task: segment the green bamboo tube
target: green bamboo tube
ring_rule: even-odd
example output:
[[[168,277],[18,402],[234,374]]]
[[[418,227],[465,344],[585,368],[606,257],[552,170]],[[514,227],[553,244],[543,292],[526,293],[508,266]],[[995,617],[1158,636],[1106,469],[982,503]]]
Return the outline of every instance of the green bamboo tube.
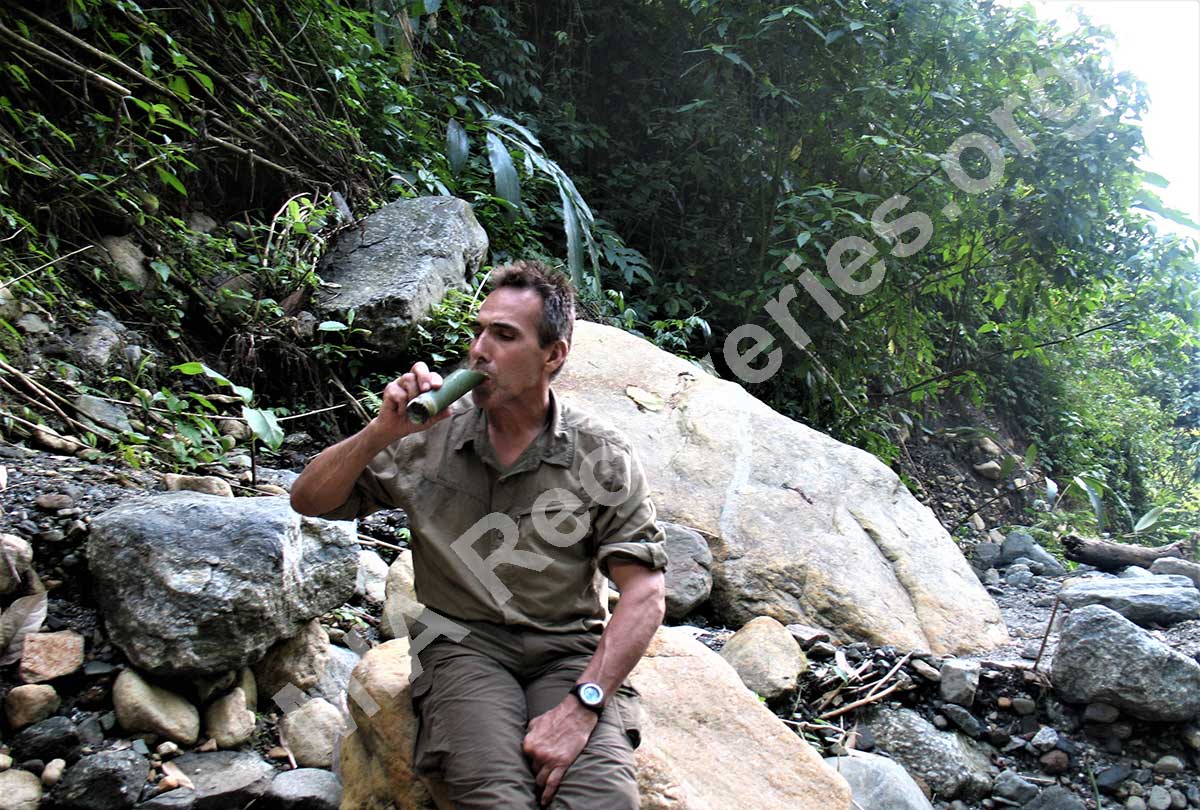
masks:
[[[487,379],[487,375],[481,372],[465,369],[458,369],[447,376],[439,389],[423,393],[409,402],[406,407],[406,413],[413,423],[422,424],[449,406]]]

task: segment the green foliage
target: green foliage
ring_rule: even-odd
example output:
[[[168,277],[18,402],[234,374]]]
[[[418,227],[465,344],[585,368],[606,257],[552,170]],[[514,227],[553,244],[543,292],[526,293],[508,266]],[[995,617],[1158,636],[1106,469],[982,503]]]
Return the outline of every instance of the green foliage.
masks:
[[[703,312],[720,345],[728,333],[746,322],[767,326],[784,357],[781,371],[749,389],[779,410],[894,461],[899,429],[953,397],[1011,412],[1030,430],[1054,471],[1091,471],[1105,479],[1108,512],[1142,514],[1170,499],[1194,505],[1200,445],[1197,430],[1194,387],[1200,288],[1195,243],[1158,236],[1146,213],[1157,208],[1136,161],[1145,149],[1137,120],[1148,100],[1142,84],[1112,68],[1105,31],[1086,23],[1070,34],[1038,21],[1031,10],[966,1],[792,4],[712,0],[659,4],[584,1],[566,6],[546,2],[493,4],[469,18],[484,73],[506,75],[505,95],[539,118],[541,139],[571,167],[586,168],[587,198],[655,270],[646,282],[612,278],[609,316],[627,328]],[[943,156],[957,138],[973,131],[994,138],[1004,150],[1003,180],[976,195],[959,191],[942,168]],[[824,270],[831,246],[848,235],[863,238],[877,250],[886,272],[876,288],[860,298],[843,293]],[[1069,116],[1038,114],[1038,73],[1057,65],[1075,70],[1092,92]],[[915,228],[886,239],[871,220],[881,202],[897,194],[906,198],[903,213],[929,213],[928,244],[906,255],[900,248],[918,238]],[[787,309],[813,340],[806,348],[793,345],[764,309],[791,285],[797,293]],[[807,268],[847,311],[834,322],[796,282]],[[1069,81],[1046,82],[1046,104],[1066,108],[1077,99]],[[1008,109],[1033,150],[1018,150],[992,111]],[[979,152],[966,150],[963,165],[977,179],[989,168]],[[939,213],[952,200],[962,212],[952,220]]]

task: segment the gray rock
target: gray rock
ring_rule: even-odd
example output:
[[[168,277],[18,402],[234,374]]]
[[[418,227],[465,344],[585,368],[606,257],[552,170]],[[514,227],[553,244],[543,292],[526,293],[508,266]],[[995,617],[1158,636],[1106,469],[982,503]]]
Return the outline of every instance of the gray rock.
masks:
[[[119,432],[132,430],[126,410],[120,405],[108,402],[95,396],[85,394],[76,397],[73,403],[76,409],[85,417],[103,428]]]
[[[1130,565],[1118,571],[1115,576],[1124,579],[1132,579],[1152,577],[1155,576],[1149,570],[1140,566]]]
[[[1014,566],[1019,565],[1023,565],[1036,576],[1045,573],[1046,567],[1043,563],[1026,557],[1019,557],[1012,562]]]
[[[66,771],[49,796],[51,806],[64,810],[128,810],[137,802],[150,771],[149,762],[133,750],[107,751],[84,757]]]
[[[956,659],[947,659],[941,669],[940,694],[944,701],[966,707],[970,707],[974,701],[979,682],[980,672],[980,666],[979,662]]]
[[[1088,705],[1085,710],[1083,716],[1084,722],[1107,724],[1115,722],[1119,717],[1120,712],[1116,707],[1106,703],[1096,702]]]
[[[344,322],[347,309],[356,309],[355,326],[371,330],[365,341],[380,354],[380,360],[396,359],[402,354],[412,325],[436,306],[450,289],[467,290],[469,281],[481,265],[489,247],[486,233],[476,220],[469,204],[453,197],[423,197],[392,202],[341,234],[321,262],[319,273],[326,282],[339,284],[341,288],[318,299],[321,312]]]
[[[1023,805],[1035,798],[1038,794],[1038,787],[1015,772],[1010,770],[1006,770],[998,775],[993,786],[993,794],[1000,797]]]
[[[1113,705],[1128,715],[1154,721],[1185,721],[1200,715],[1200,664],[1152,638],[1147,632],[1103,605],[1092,605],[1073,610],[1066,619],[1051,669],[1052,685],[1064,700],[1078,703],[1103,702]]]
[[[1077,795],[1058,785],[1053,785],[1048,787],[1033,801],[1026,806],[1025,810],[1086,810],[1087,806]]]
[[[145,290],[153,284],[153,276],[145,266],[145,256],[141,247],[128,237],[105,236],[100,239],[101,244],[109,254],[120,280],[127,282],[136,290]]]
[[[241,807],[264,793],[270,784],[275,772],[271,765],[260,758],[257,754],[248,752],[188,753],[173,761],[195,786],[195,797],[194,810],[228,810]]]
[[[979,571],[985,571],[994,566],[1001,552],[1001,548],[999,544],[988,542],[980,542],[972,549],[971,560],[972,566]]]
[[[202,212],[192,212],[187,219],[187,228],[198,233],[207,234],[211,233],[218,227],[218,223],[210,216]]]
[[[1064,605],[1072,610],[1089,605],[1103,605],[1143,627],[1152,623],[1167,625],[1200,617],[1200,592],[1187,577],[1160,575],[1149,578],[1119,579],[1100,579],[1078,583],[1062,590],[1060,595]]]
[[[864,810],[932,810],[932,806],[915,782],[902,766],[885,757],[859,751],[850,751],[847,756],[826,758],[825,763],[842,775],[850,786],[854,803]]]
[[[668,522],[659,523],[664,531],[664,543],[669,562],[665,575],[666,593],[666,621],[678,621],[709,598],[713,583],[711,570],[713,558],[707,542],[699,533],[685,526]]]
[[[942,798],[976,799],[985,796],[991,788],[993,769],[987,756],[967,739],[954,732],[944,733],[937,730],[913,710],[884,707],[877,710],[869,722],[870,728],[874,732],[877,748],[889,754],[910,773],[921,778]]]
[[[18,762],[35,759],[47,762],[57,758],[61,758],[73,763],[78,755],[80,741],[76,724],[67,717],[55,716],[36,723],[17,733],[10,742],[13,759]]]
[[[134,810],[193,810],[196,798],[196,792],[189,788],[180,787],[160,794],[136,805]]]
[[[17,319],[15,324],[18,329],[28,335],[40,335],[49,334],[52,330],[50,326],[41,317],[34,313],[30,312],[23,315]]]
[[[385,600],[385,586],[389,568],[387,563],[375,552],[368,549],[360,549],[359,554],[359,562],[358,573],[355,586],[355,594],[371,603],[382,605]]]
[[[982,733],[982,728],[980,722],[967,710],[963,707],[947,703],[940,711],[962,732],[973,739],[978,739]]]
[[[1021,587],[1028,587],[1034,581],[1034,574],[1030,571],[1026,569],[1024,570],[1010,570],[1005,577],[1004,582],[1010,586]]]
[[[301,768],[277,774],[267,791],[254,806],[256,810],[338,810],[341,801],[342,791],[341,782],[335,774],[325,770],[312,768]]]
[[[111,365],[115,357],[120,358],[123,342],[118,332],[105,325],[93,323],[73,338],[69,347],[69,353],[78,365],[98,370],[105,370]]]
[[[95,518],[87,545],[88,562],[109,635],[137,667],[158,674],[205,674],[240,668],[259,659],[276,641],[295,635],[307,621],[347,601],[353,593],[358,561],[354,524],[301,517],[291,510],[285,497],[241,498],[230,499],[183,491],[129,501]]]
[[[362,657],[352,650],[336,645],[328,646],[329,657],[328,662],[318,684],[310,693],[315,697],[323,698],[338,709],[348,724],[350,718],[347,691],[352,671]]]
[[[1163,557],[1154,561],[1149,570],[1154,574],[1176,575],[1189,577],[1195,587],[1200,588],[1200,563],[1191,562],[1175,557]]]
[[[1000,556],[997,562],[997,567],[1002,567],[1010,564],[1020,557],[1024,557],[1040,563],[1044,566],[1045,573],[1049,575],[1062,575],[1066,570],[1056,558],[1037,543],[1032,536],[1024,532],[1016,531],[1009,534],[1005,539],[1002,545]]]
[[[1043,726],[1035,735],[1030,742],[1033,747],[1042,752],[1047,752],[1055,748],[1059,741],[1059,736],[1056,730],[1047,726]]]
[[[1133,769],[1126,765],[1118,764],[1104,769],[1096,774],[1096,784],[1098,789],[1107,794],[1115,793],[1119,786],[1133,775]]]

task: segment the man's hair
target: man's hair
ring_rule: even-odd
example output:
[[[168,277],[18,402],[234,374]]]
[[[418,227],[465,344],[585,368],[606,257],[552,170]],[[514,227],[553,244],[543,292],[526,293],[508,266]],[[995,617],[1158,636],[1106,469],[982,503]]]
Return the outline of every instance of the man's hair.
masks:
[[[571,345],[575,315],[575,295],[569,279],[563,274],[553,270],[544,263],[537,260],[519,260],[492,270],[489,287],[494,291],[506,287],[535,290],[542,299],[542,314],[538,329],[539,344],[543,349],[561,338]]]

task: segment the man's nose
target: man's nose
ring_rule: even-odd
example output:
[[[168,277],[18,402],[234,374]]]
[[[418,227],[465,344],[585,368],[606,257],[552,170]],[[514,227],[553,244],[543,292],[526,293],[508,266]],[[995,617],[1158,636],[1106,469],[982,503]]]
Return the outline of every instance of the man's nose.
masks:
[[[485,333],[481,333],[473,338],[469,346],[468,355],[469,365],[474,365],[481,361],[486,361],[486,356],[484,343]]]

